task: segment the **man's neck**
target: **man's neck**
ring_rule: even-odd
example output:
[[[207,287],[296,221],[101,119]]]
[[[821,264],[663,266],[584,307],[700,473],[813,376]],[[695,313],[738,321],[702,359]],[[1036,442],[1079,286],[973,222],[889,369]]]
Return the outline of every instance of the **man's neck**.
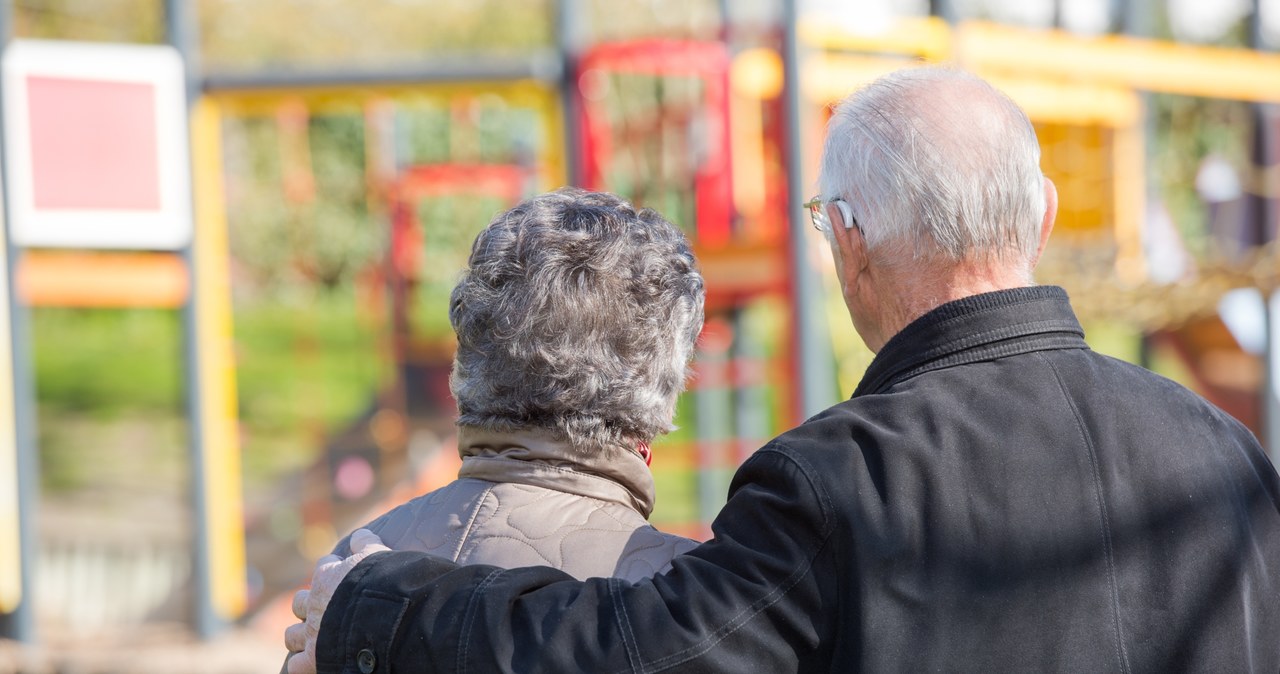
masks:
[[[1006,268],[977,267],[967,267],[952,269],[942,274],[895,279],[883,296],[877,323],[878,337],[875,344],[868,342],[868,347],[877,353],[888,340],[917,319],[940,306],[949,302],[980,294],[1030,285],[1027,278]]]

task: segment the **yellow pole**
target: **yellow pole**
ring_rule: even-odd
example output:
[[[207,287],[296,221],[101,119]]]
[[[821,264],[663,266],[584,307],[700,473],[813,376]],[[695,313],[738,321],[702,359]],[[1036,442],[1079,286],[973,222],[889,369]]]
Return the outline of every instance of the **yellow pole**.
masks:
[[[23,598],[21,553],[19,479],[10,316],[7,237],[0,235],[0,613],[15,613]]]
[[[1147,271],[1143,242],[1146,200],[1144,131],[1140,118],[1130,125],[1118,127],[1113,130],[1112,150],[1113,154],[1114,232],[1116,240],[1116,273],[1119,278],[1128,283],[1137,284],[1145,280]]]
[[[242,615],[247,605],[246,570],[241,479],[241,460],[237,429],[237,406],[234,364],[228,238],[222,177],[221,116],[217,104],[205,97],[196,103],[191,121],[195,207],[195,232],[192,257],[198,279],[194,301],[197,317],[198,373],[203,454],[203,469],[210,577],[210,597],[217,616],[229,621]]]

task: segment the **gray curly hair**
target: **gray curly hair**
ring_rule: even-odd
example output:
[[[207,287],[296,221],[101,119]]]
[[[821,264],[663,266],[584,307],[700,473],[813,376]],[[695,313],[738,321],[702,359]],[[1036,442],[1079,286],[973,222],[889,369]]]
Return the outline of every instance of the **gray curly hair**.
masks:
[[[677,396],[683,389],[695,342],[703,324],[704,284],[687,240],[677,228],[652,209],[638,209],[615,195],[566,188],[531,198],[497,217],[476,237],[466,270],[452,292],[449,316],[459,341],[450,383],[460,414],[457,424],[499,431],[542,429],[566,439],[576,452],[594,452],[605,446],[633,447],[671,429]]]

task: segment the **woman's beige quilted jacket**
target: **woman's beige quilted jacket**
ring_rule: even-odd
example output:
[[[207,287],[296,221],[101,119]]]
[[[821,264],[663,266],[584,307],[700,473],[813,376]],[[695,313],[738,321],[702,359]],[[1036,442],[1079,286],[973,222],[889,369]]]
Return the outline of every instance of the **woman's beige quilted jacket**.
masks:
[[[536,433],[491,433],[463,427],[459,434],[459,450],[464,460],[456,481],[389,511],[366,526],[394,550],[420,550],[464,564],[477,563],[511,568],[537,565],[557,567],[579,579],[611,576],[633,581],[665,571],[673,557],[697,545],[691,540],[658,531],[646,522],[655,502],[651,470],[637,454],[621,449],[609,450],[588,458],[574,456],[564,443]],[[346,538],[334,549],[341,557],[349,554]]]

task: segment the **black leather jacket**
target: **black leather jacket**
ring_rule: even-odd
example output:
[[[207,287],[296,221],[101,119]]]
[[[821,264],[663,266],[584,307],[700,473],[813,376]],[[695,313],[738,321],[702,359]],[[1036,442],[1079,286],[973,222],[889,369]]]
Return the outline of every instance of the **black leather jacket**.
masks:
[[[320,672],[419,671],[659,672],[915,671],[1280,671],[1280,480],[1256,441],[1242,425],[1177,384],[1089,350],[1063,290],[1039,286],[980,295],[944,305],[907,327],[881,350],[854,396],[764,446],[737,471],[726,506],[713,525],[714,539],[677,558],[667,574],[633,584],[607,578],[578,582],[555,570],[460,567],[417,553],[382,553],[360,564],[337,591],[322,623],[318,659]]]

